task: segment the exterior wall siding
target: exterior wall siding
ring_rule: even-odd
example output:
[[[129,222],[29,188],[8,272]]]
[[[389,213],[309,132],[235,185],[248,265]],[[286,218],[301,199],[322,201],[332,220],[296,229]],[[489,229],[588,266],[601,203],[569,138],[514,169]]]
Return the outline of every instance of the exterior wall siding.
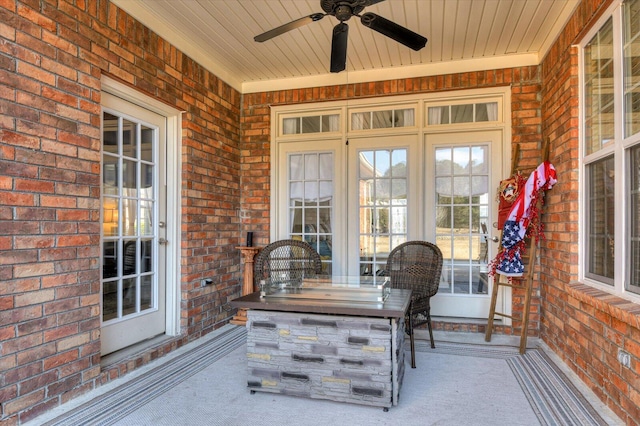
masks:
[[[240,94],[108,1],[31,1],[1,0],[0,13],[0,425],[22,423],[70,399],[122,375],[225,324],[233,312],[219,305],[240,295],[240,257],[235,248],[239,243],[240,171]],[[100,366],[100,166],[101,76],[105,74],[182,111],[182,168],[181,283],[181,335],[136,357],[108,366]],[[199,279],[214,276],[215,285],[202,288]]]
[[[550,157],[558,172],[558,184],[549,192],[545,202],[544,222],[546,239],[541,244],[540,265],[542,288],[542,320],[540,326],[540,336],[594,392],[622,419],[629,425],[640,424],[640,306],[578,282],[579,226],[578,207],[579,176],[579,87],[578,50],[571,45],[577,43],[612,2],[607,0],[582,1],[542,64],[542,135],[551,141]],[[617,359],[618,348],[624,349],[631,354],[631,368],[624,368]]]

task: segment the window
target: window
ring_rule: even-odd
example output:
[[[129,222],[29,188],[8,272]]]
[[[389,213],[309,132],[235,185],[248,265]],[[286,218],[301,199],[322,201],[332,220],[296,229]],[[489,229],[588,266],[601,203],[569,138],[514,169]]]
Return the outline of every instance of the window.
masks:
[[[614,4],[598,26],[585,38],[581,52],[582,116],[583,215],[582,219],[583,251],[581,272],[586,281],[612,289],[615,294],[640,293],[640,47],[640,0],[630,0]]]
[[[476,103],[458,104],[439,106],[432,106],[428,107],[428,118],[427,123],[429,126],[434,125],[442,125],[468,123],[491,122],[498,121],[498,113],[499,107],[497,102],[489,102],[487,103]]]
[[[356,112],[351,113],[351,130],[363,130],[406,127],[411,127],[415,126],[415,112],[414,108],[406,108],[402,109]]]
[[[335,114],[331,114],[327,115],[302,116],[296,117],[288,117],[283,119],[282,131],[284,135],[318,133],[335,132],[339,130],[339,115]]]

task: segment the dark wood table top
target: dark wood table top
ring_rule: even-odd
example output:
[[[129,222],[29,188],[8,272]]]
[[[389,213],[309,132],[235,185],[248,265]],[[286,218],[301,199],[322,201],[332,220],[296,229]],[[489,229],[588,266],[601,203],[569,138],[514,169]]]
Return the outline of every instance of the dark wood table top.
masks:
[[[384,303],[343,301],[308,299],[260,298],[260,291],[230,301],[231,306],[238,308],[275,311],[344,315],[389,318],[403,318],[409,306],[411,295],[411,290],[391,289],[389,295]]]

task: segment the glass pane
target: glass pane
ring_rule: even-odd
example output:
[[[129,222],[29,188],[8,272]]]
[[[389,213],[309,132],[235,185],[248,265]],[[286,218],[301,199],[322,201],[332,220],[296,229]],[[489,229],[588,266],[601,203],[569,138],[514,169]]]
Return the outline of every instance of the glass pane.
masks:
[[[110,278],[118,276],[118,256],[117,249],[118,245],[117,241],[103,241],[103,278]]]
[[[444,106],[440,107],[428,107],[428,124],[430,125],[449,124],[449,106]]]
[[[370,117],[370,113],[366,112],[367,113],[351,113],[351,130],[365,130],[371,128]]]
[[[449,148],[440,148],[436,149],[435,156],[435,171],[436,175],[450,175],[452,172],[452,159],[451,161],[452,154],[452,150]]]
[[[333,180],[334,176],[333,159],[333,154],[329,153],[320,153],[319,156],[319,178],[324,179]]]
[[[392,197],[394,201],[394,203],[398,203],[402,200],[406,201],[407,197],[407,184],[406,179],[392,179],[391,182]]]
[[[468,175],[469,171],[470,159],[470,147],[457,147],[453,149],[453,174],[456,175],[461,174]]]
[[[452,191],[453,187],[452,182],[453,178],[449,177],[437,177],[436,180],[436,202],[439,204],[448,204],[452,202]]]
[[[359,153],[359,160],[360,164],[359,171],[359,175],[361,179],[366,178],[373,178],[374,175],[373,170],[373,158],[374,154],[370,151],[363,151]]]
[[[122,155],[136,159],[138,158],[137,143],[136,124],[123,118],[122,123],[123,121],[122,145]]]
[[[473,122],[474,118],[473,116],[474,108],[474,104],[467,104],[463,105],[451,105],[451,123],[462,123]]]
[[[118,117],[107,112],[103,112],[103,126],[102,147],[104,152],[110,152],[108,153],[118,154]]]
[[[154,166],[147,164],[141,164],[141,190],[142,192],[140,196],[144,198],[153,198],[154,170]]]
[[[302,216],[303,218],[302,212],[303,212],[302,208],[296,208],[294,209],[290,209],[291,225],[290,234],[302,234],[303,225],[302,222]]]
[[[140,273],[145,273],[153,271],[153,259],[152,244],[152,240],[142,240],[141,243],[140,269]]]
[[[451,294],[453,291],[453,286],[451,285],[452,281],[452,269],[451,265],[447,263],[443,263],[441,279],[440,284],[438,289],[438,293],[445,294]]]
[[[373,208],[367,207],[360,207],[360,234],[369,234],[373,233]]]
[[[409,109],[402,109],[394,111],[394,127],[411,127],[415,125],[415,112],[413,108]]]
[[[316,133],[320,132],[320,116],[313,116],[309,117],[302,117],[302,133]]]
[[[448,232],[452,226],[452,208],[448,206],[438,206],[436,209],[436,232],[439,234],[444,232]]]
[[[337,114],[333,114],[335,115],[326,115],[322,116],[322,131],[325,132],[335,132],[340,130],[339,127],[339,117],[341,117]]]
[[[454,286],[453,286],[455,294],[470,294],[470,274],[469,267],[465,265],[461,266],[454,266],[453,281],[454,279]]]
[[[472,163],[471,172],[474,174],[484,174],[488,173],[488,148],[484,146],[474,146],[471,150],[471,165]]]
[[[122,235],[131,236],[137,235],[137,226],[138,220],[137,201],[129,199],[123,199],[122,202]]]
[[[304,182],[291,182],[290,185],[290,194],[289,194],[291,205],[302,205],[304,194]]]
[[[587,272],[600,278],[608,278],[607,282],[613,285],[614,271],[614,231],[615,225],[614,210],[615,206],[614,199],[614,187],[615,173],[613,156],[587,165],[588,192],[587,225],[588,241],[586,261],[587,261]]]
[[[391,222],[391,232],[394,234],[407,234],[407,211],[406,207],[392,207],[391,210],[392,215]]]
[[[118,281],[109,281],[103,283],[102,288],[102,299],[103,321],[107,321],[118,317],[117,308],[118,294]]]
[[[386,150],[379,150],[375,152],[375,169],[374,176],[389,176],[390,174],[391,161],[390,152]]]
[[[374,195],[373,186],[376,182],[372,179],[367,179],[365,180],[361,180],[359,185],[360,189],[360,203],[364,205],[373,205],[374,201]]]
[[[628,216],[630,234],[629,249],[629,264],[626,266],[628,279],[626,289],[635,293],[640,293],[640,146],[637,145],[630,150],[630,164],[629,168],[630,172],[629,181],[629,205]]]
[[[299,118],[295,117],[297,118],[287,118],[283,119],[283,134],[296,134],[300,133],[299,124]]]
[[[118,236],[119,234],[118,220],[119,216],[119,202],[117,198],[107,197],[103,197],[103,234],[105,237],[114,236]]]
[[[103,195],[118,195],[118,185],[119,181],[118,176],[118,158],[107,154],[103,154]]]
[[[312,180],[318,179],[318,155],[314,153],[315,154],[308,154],[304,156],[305,160],[304,178],[307,180],[314,179]]]
[[[460,233],[458,232],[468,233],[470,232],[469,213],[469,206],[454,206],[453,209],[453,232]],[[468,241],[466,243],[468,246]],[[465,249],[468,250],[468,247]]]
[[[374,111],[373,113],[372,128],[376,129],[379,128],[388,128],[393,127],[394,123],[393,118],[393,114],[392,116],[393,111],[389,110],[387,111]]]
[[[613,69],[613,31],[612,19],[610,18],[584,49],[584,56],[585,84],[584,88],[585,98],[584,106],[585,116],[585,151],[587,155],[595,152],[614,139],[614,123],[613,82],[614,78]]]
[[[472,267],[471,274],[471,278],[472,294],[488,294],[488,278],[487,269],[482,267]]]
[[[141,283],[140,294],[140,310],[142,311],[153,308],[153,304],[152,303],[153,299],[153,295],[152,291],[153,287],[152,283],[153,277],[152,275],[148,275],[140,278]]]
[[[153,145],[155,130],[145,126],[141,126],[141,160],[149,162],[153,162]]]
[[[123,170],[123,196],[132,197],[137,197],[137,163],[131,160],[123,160],[122,164]]]
[[[140,203],[140,215],[139,219],[140,225],[140,235],[144,236],[148,236],[153,235],[153,203],[150,201],[141,200]]]
[[[136,313],[136,296],[137,298],[136,278],[129,278],[127,279],[123,279],[122,312],[123,317],[124,316]]]
[[[317,205],[318,200],[319,188],[319,183],[316,181],[304,181],[304,191],[305,206]]]
[[[399,150],[393,150],[391,156],[392,154],[391,162],[392,160],[392,175],[395,177],[403,177],[407,176],[406,170],[407,158],[406,159],[407,153],[406,149]]]
[[[632,136],[640,131],[640,48],[640,1],[626,1],[624,4],[623,14],[624,18],[624,98],[625,120],[625,137]]]

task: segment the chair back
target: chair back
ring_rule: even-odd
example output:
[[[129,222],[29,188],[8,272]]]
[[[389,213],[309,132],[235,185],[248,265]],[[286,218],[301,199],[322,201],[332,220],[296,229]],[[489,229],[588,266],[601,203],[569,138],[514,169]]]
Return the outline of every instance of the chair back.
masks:
[[[254,286],[258,289],[261,280],[270,278],[287,280],[305,277],[313,277],[322,274],[322,265],[320,256],[316,250],[310,245],[304,241],[289,239],[273,242],[264,247],[256,256],[254,260]]]
[[[441,250],[434,244],[423,241],[409,241],[399,245],[391,251],[387,260],[386,274],[390,276],[392,288],[407,289],[412,289],[412,299],[431,297],[437,293],[442,271],[443,258]]]

